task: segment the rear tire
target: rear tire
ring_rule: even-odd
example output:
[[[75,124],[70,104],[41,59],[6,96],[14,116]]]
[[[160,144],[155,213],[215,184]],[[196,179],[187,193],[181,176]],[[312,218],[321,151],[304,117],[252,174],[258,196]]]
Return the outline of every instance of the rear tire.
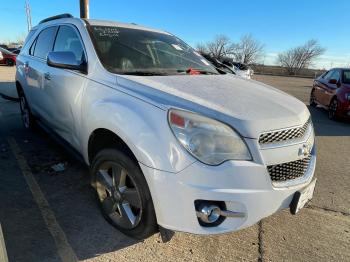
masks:
[[[132,158],[122,151],[115,149],[104,149],[97,154],[94,158],[91,165],[92,179],[92,184],[96,186],[96,193],[98,202],[103,215],[109,223],[115,227],[124,234],[137,239],[144,239],[154,234],[157,230],[157,223],[153,204],[150,192],[144,176],[137,163]]]
[[[26,98],[22,89],[18,92],[20,108],[22,121],[23,125],[25,129],[36,129],[36,122],[34,117],[31,112]]]

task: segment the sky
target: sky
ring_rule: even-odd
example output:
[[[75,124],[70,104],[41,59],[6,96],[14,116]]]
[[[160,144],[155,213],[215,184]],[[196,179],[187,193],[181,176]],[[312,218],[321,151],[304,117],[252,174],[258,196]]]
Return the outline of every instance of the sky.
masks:
[[[217,35],[222,34],[226,35],[235,43],[242,35],[250,33],[265,46],[265,53],[260,62],[267,64],[275,64],[278,53],[302,44],[311,39],[317,39],[322,46],[326,48],[325,54],[315,63],[314,67],[321,68],[327,68],[339,66],[350,66],[350,37],[349,28],[350,0],[336,0],[330,1],[322,0],[264,1],[254,0],[244,1],[222,0],[218,1],[210,0],[195,0],[189,1],[179,0],[173,1],[147,0],[90,0],[90,19],[101,19],[135,23],[169,31],[194,47],[197,43],[210,41]],[[0,7],[0,42],[13,41],[27,34],[27,26],[24,6],[25,0],[16,0],[10,1],[2,0]],[[79,17],[79,0],[29,0],[32,16],[32,24],[35,25],[44,18],[62,13],[70,13],[75,16]]]

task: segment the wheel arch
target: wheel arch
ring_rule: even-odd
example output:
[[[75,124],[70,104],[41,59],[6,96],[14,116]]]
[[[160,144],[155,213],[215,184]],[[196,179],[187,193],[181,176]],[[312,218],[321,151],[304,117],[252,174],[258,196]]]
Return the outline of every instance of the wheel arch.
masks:
[[[19,96],[20,92],[24,92],[23,88],[20,82],[18,80],[15,82],[16,88],[18,94]]]
[[[104,128],[96,128],[90,135],[88,142],[88,160],[90,164],[92,163],[93,159],[99,151],[100,151],[107,148],[116,148],[122,151],[135,161],[138,162],[138,160],[133,152],[127,144],[122,138],[112,131],[108,129]]]
[[[339,100],[336,94],[334,94],[330,100],[331,103],[334,99],[335,99]]]

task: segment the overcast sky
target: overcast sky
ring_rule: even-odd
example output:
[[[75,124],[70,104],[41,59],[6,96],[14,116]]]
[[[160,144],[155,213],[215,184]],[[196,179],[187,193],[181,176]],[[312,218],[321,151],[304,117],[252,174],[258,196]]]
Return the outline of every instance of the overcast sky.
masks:
[[[328,50],[317,62],[316,67],[325,68],[340,66],[350,66],[350,41],[349,26],[350,0],[317,1],[313,0],[273,1],[260,1],[256,0],[242,1],[223,0],[219,1],[209,0],[188,1],[180,0],[172,1],[156,0],[150,1],[140,0],[136,1],[110,0],[90,0],[90,18],[99,19],[104,19],[135,23],[162,29],[171,32],[193,46],[200,42],[205,42],[212,39],[218,34],[224,34],[228,36],[234,41],[238,41],[241,35],[249,33],[264,44],[266,53],[261,62],[268,64],[275,64],[277,53],[301,44],[312,38],[316,39]],[[24,6],[24,0],[2,1],[0,9],[0,42],[16,40],[27,33],[27,27]],[[37,24],[43,18],[61,13],[69,13],[79,17],[79,0],[29,0],[31,8],[33,25]]]

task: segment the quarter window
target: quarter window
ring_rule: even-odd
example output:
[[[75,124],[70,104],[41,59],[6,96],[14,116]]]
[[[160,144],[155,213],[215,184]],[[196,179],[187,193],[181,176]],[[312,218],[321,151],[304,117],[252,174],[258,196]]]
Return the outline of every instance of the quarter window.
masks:
[[[44,59],[46,59],[47,55],[50,51],[52,51],[54,40],[57,29],[57,27],[51,27],[44,29],[39,35],[36,41],[34,53],[34,56]]]
[[[84,50],[79,37],[77,33],[72,27],[68,26],[60,26],[56,39],[56,41],[54,47],[54,51],[69,51],[73,52],[76,58],[76,60],[81,62],[84,61]]]

